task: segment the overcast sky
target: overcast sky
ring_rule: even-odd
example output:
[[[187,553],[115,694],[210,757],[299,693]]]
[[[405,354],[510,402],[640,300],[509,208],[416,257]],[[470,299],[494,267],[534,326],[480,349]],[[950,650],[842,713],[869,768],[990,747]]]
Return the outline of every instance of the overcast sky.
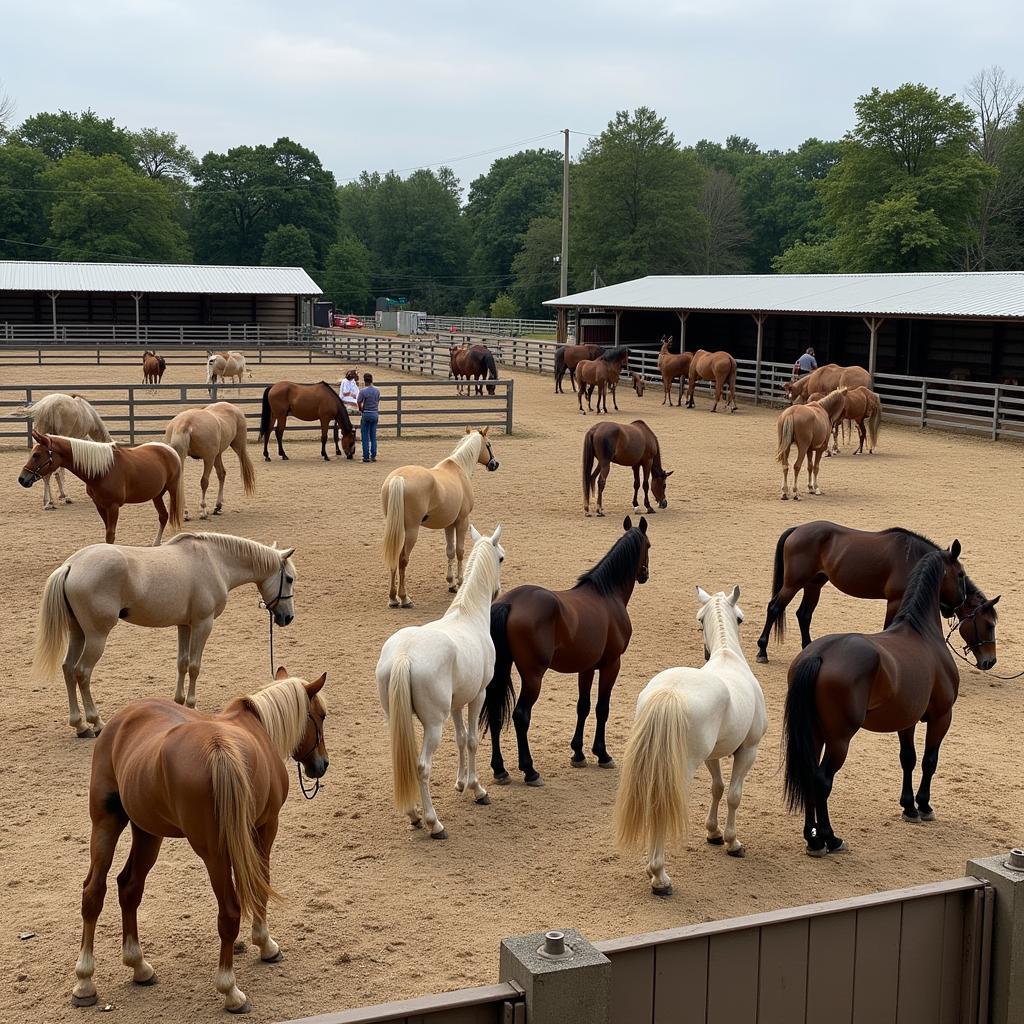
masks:
[[[851,124],[853,100],[871,87],[917,81],[955,93],[982,67],[1000,63],[1011,76],[1024,80],[1024,4],[1000,0],[858,0],[845,4],[739,0],[607,0],[488,3],[440,0],[390,3],[246,0],[59,0],[27,4],[6,0],[0,80],[17,105],[17,119],[42,110],[92,108],[131,128],[153,126],[174,131],[198,154],[288,136],[315,150],[340,181],[370,171],[449,163],[466,185],[498,155],[531,145],[560,146],[559,128],[598,133],[616,110],[647,104],[662,114],[681,143],[745,134],[764,148],[795,146],[806,137],[838,138]],[[578,134],[572,141],[575,153],[587,140]]]

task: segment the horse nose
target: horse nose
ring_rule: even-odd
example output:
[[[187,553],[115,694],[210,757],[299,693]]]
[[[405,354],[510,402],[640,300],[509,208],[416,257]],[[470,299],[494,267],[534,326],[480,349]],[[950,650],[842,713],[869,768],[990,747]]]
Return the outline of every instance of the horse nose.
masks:
[[[499,467],[500,464],[497,460],[493,459],[488,462],[487,467],[489,471],[496,471]]]
[[[19,484],[26,488],[32,487],[33,479],[29,473],[23,473],[19,475],[18,480]]]
[[[993,656],[993,657],[984,659],[980,663],[980,668],[984,670],[988,670],[994,667],[996,663],[997,659]]]
[[[663,500],[659,502],[659,508],[663,509],[668,507],[668,503],[667,499],[663,499]]]

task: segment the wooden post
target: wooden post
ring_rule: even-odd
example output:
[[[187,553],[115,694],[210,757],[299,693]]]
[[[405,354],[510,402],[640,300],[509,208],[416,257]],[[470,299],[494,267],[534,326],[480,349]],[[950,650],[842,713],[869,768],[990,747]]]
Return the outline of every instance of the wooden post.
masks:
[[[137,342],[140,337],[140,308],[139,304],[143,293],[132,293],[135,306],[135,336]]]
[[[994,390],[993,403],[992,432],[992,440],[997,440],[999,435],[999,423],[1000,403],[1001,389],[997,384]]]
[[[679,311],[678,314],[680,321],[680,353],[685,352],[686,350],[686,324],[690,314],[689,311]]]
[[[621,310],[615,310],[615,317],[614,342],[614,347],[618,347],[620,343],[620,330]]]
[[[561,345],[567,343],[567,312],[564,307],[557,310],[556,333],[557,343]]]
[[[396,437],[401,438],[402,406],[402,382],[396,384]]]
[[[880,317],[862,317],[863,321],[869,329],[870,333],[869,350],[869,364],[868,369],[872,388],[874,388],[874,382],[877,360],[877,353],[878,331],[884,323],[884,318]]]
[[[135,408],[134,387],[128,386],[128,393],[129,417],[129,442],[132,446],[136,443],[135,434]]]
[[[56,301],[60,293],[56,291],[47,292],[51,300],[52,325],[53,333],[53,339],[56,341],[58,337]]]
[[[752,316],[757,326],[754,393],[755,405],[759,404],[762,366],[763,346],[763,326],[767,318],[763,313],[752,314]]]
[[[26,420],[27,441],[27,445],[30,450],[34,447],[34,442],[32,437],[33,421],[30,413]],[[25,405],[29,407],[32,403],[32,391],[31,387],[26,387],[25,392],[26,398]]]
[[[506,422],[505,429],[506,435],[511,435],[513,431],[513,393],[514,381],[510,379],[506,385]]]

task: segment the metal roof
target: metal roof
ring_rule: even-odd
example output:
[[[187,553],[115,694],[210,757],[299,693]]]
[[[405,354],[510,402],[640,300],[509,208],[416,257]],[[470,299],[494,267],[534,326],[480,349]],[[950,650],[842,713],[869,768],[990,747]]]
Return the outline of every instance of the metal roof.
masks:
[[[652,276],[546,301],[544,306],[618,309],[896,316],[1024,318],[1024,272],[967,273],[673,276]]]
[[[301,267],[224,266],[64,262],[0,261],[0,290],[74,292],[248,294],[319,296],[323,292]]]

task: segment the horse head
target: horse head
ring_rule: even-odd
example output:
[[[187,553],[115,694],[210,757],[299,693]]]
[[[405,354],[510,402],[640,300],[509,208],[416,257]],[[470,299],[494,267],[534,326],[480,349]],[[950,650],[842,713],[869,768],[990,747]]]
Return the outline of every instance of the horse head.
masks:
[[[723,591],[713,596],[697,584],[696,589],[698,601],[700,605],[696,618],[699,625],[704,635],[704,646],[705,662],[709,659],[711,654],[707,624],[709,617],[708,612],[714,603],[722,612],[727,608],[732,610],[738,633],[738,627],[744,620],[745,616],[738,604],[741,591],[739,586],[735,585],[731,593],[727,596]]]
[[[966,602],[956,611],[960,618],[959,632],[964,644],[964,653],[973,652],[979,669],[988,670],[996,665],[996,625],[998,617],[995,607],[1001,596],[986,600],[979,590],[969,594]]]
[[[300,764],[308,778],[317,779],[323,777],[329,766],[329,762],[324,735],[324,722],[327,716],[326,704],[320,694],[326,680],[326,671],[313,682],[301,681],[308,700],[307,721],[302,734],[291,755],[294,760]],[[285,666],[279,666],[274,677],[279,681],[290,677]]]
[[[31,487],[35,482],[48,476],[55,470],[62,467],[64,463],[59,452],[55,450],[53,441],[49,436],[32,430],[32,438],[35,443],[29,457],[18,478],[19,484],[26,488]]]
[[[675,471],[665,471],[662,469],[652,468],[651,487],[652,493],[655,499],[658,503],[658,507],[662,509],[666,508],[668,504],[666,493],[667,478]]]
[[[651,545],[647,535],[648,523],[646,517],[641,516],[637,529],[641,537],[642,544],[635,579],[638,584],[645,584],[649,579],[649,553]],[[623,528],[626,533],[633,529],[631,518],[626,516],[623,522]]]
[[[645,386],[645,381],[641,373],[633,372],[631,376],[634,389],[638,397],[643,397]]]
[[[491,596],[492,601],[497,597],[501,590],[500,575],[500,567],[504,561],[506,552],[499,542],[502,531],[502,525],[498,525],[493,535],[489,537],[485,537],[470,523],[470,536],[475,546],[478,542],[485,541],[492,546],[496,560],[494,589]]]
[[[286,626],[294,620],[294,593],[295,569],[292,560],[295,548],[278,551],[279,564],[269,575],[257,583],[262,599],[263,606],[273,617],[275,624],[282,627]],[[276,542],[272,547],[276,548]]]
[[[500,464],[494,456],[491,444],[488,438],[489,427],[484,427],[478,431],[482,439],[480,450],[477,461],[479,465],[484,465],[489,472],[497,471]],[[469,433],[471,428],[467,428],[467,433]]]
[[[944,570],[939,593],[939,602],[941,614],[947,618],[953,617],[966,601],[968,593],[966,573],[960,561],[961,546],[959,540],[954,540],[949,549],[943,552]]]

